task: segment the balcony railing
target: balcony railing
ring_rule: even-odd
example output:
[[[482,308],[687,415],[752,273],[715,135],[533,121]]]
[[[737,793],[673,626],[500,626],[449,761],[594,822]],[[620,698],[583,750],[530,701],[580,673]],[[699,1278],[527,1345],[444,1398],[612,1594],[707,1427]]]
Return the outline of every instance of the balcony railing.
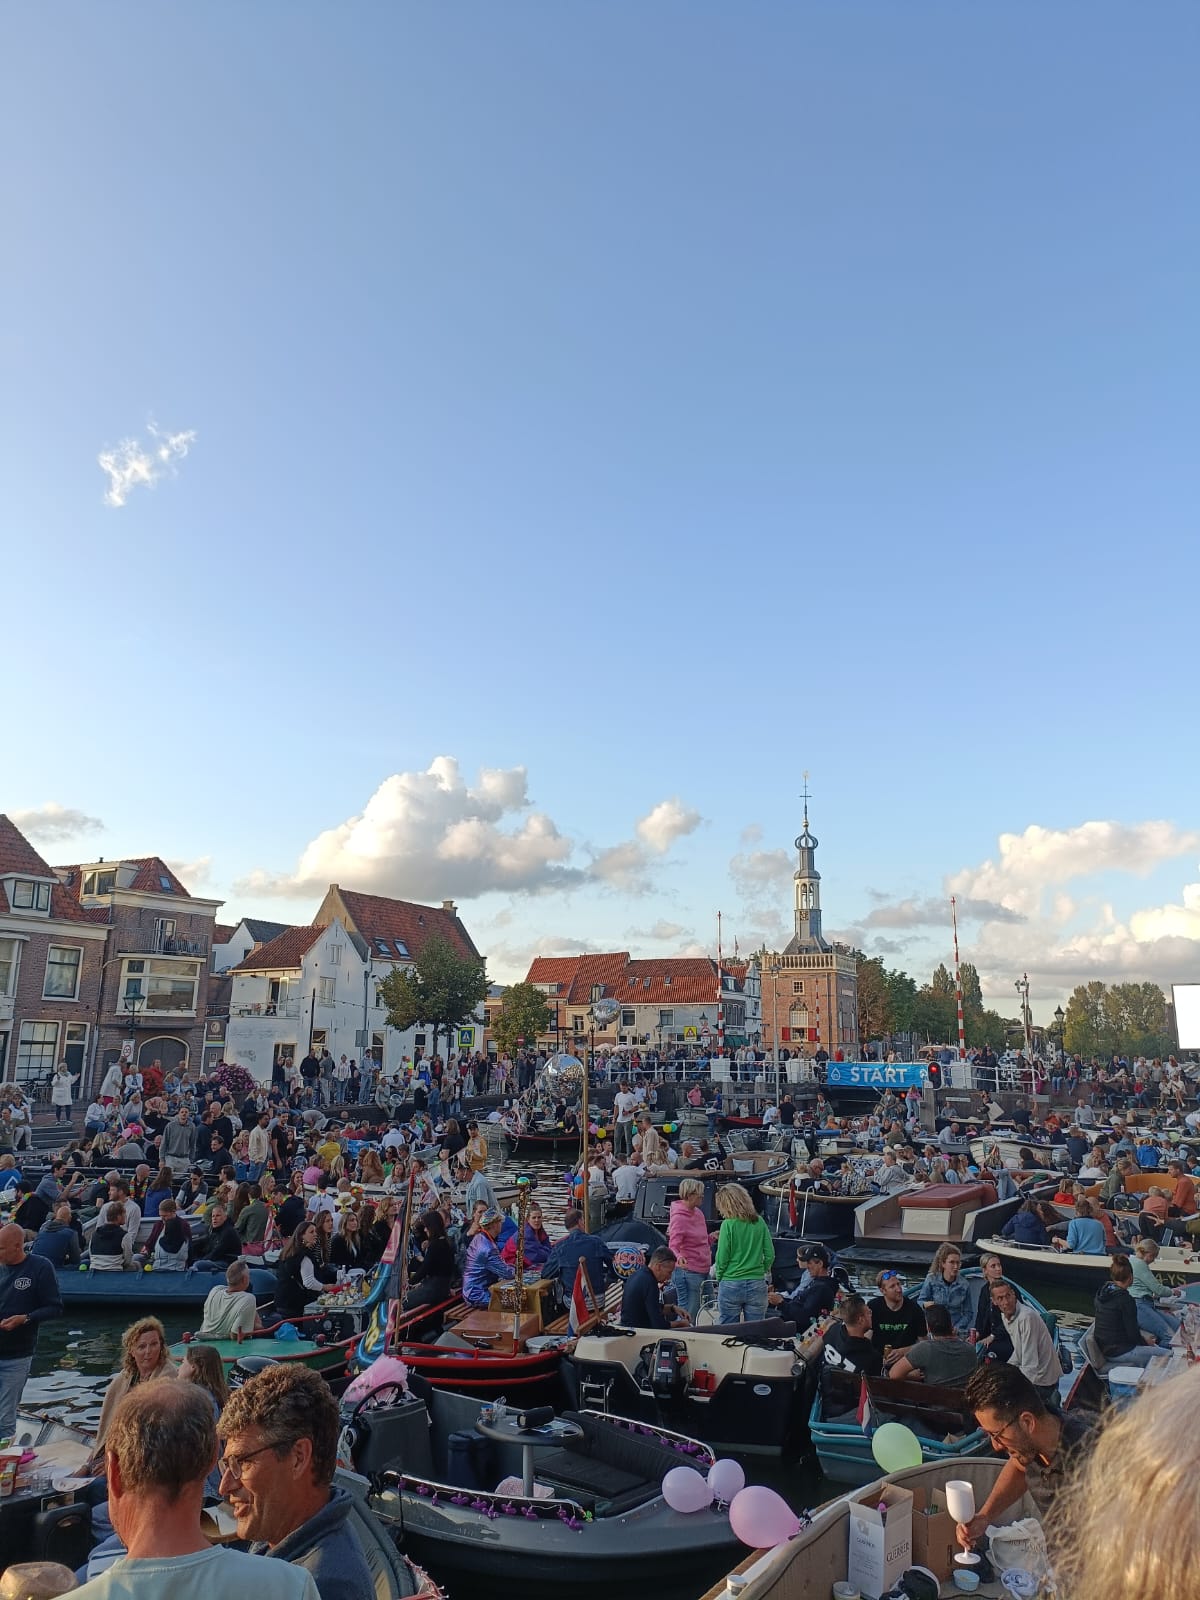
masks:
[[[202,937],[185,937],[158,933],[136,944],[120,947],[119,954],[123,956],[135,956],[160,955],[190,957],[203,959],[207,958],[209,951],[209,941]]]
[[[281,1000],[249,1003],[243,1002],[230,1004],[230,1014],[231,1018],[277,1018],[298,1019],[300,1015],[300,1005],[298,1000]]]

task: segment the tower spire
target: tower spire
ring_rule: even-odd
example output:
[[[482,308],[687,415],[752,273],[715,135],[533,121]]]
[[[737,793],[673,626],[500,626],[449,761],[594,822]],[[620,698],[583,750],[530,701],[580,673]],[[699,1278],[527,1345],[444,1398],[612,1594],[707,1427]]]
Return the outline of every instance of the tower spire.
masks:
[[[810,797],[810,793],[808,785],[809,772],[806,768],[803,773],[803,789],[802,793],[803,807],[803,825],[806,832],[809,828],[808,805],[808,801]]]

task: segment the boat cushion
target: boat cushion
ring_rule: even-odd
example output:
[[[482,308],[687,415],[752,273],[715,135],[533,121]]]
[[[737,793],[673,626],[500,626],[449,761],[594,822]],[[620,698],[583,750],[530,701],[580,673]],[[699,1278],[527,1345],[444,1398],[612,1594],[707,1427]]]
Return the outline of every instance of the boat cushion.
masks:
[[[943,1184],[930,1185],[920,1190],[899,1194],[897,1203],[901,1209],[943,1209],[954,1206],[968,1205],[974,1207],[996,1204],[997,1198],[995,1187],[989,1183]]]
[[[566,1412],[563,1417],[583,1428],[583,1437],[567,1441],[562,1449],[537,1453],[535,1460],[536,1480],[550,1484],[581,1503],[585,1509],[603,1516],[617,1516],[659,1495],[664,1474],[672,1467],[680,1464],[679,1454],[667,1445],[578,1412]]]

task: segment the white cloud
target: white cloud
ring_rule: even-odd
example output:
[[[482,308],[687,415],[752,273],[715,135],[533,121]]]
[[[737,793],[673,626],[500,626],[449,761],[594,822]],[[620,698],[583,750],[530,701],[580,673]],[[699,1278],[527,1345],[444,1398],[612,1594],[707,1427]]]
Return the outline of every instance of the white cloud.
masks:
[[[1200,849],[1200,832],[1180,830],[1167,821],[1149,821],[1132,825],[1095,820],[1062,831],[1031,825],[1021,834],[1002,834],[999,839],[999,858],[960,872],[948,879],[947,890],[969,899],[996,902],[1013,911],[1027,915],[1038,912],[1043,889],[1107,871],[1144,876],[1162,863]]]
[[[109,483],[103,497],[105,504],[111,508],[123,508],[134,488],[153,488],[164,476],[174,474],[176,462],[187,455],[196,438],[194,429],[164,435],[152,421],[147,426],[145,439],[125,438],[114,449],[101,451],[96,459],[100,468],[107,476]]]
[[[695,810],[684,806],[677,796],[658,804],[636,824],[637,836],[656,854],[663,854],[680,838],[690,834],[698,827],[701,821],[700,814]]]
[[[763,829],[759,823],[749,823],[740,831],[739,842],[743,845],[747,845],[759,843],[763,836]]]
[[[472,898],[493,891],[525,894],[572,889],[595,883],[641,893],[649,887],[653,862],[701,820],[677,800],[663,801],[636,825],[636,837],[594,852],[590,866],[574,864],[575,845],[547,814],[530,809],[526,768],[484,769],[472,786],[462,778],[457,760],[441,755],[423,772],[397,772],[383,781],[359,814],[321,833],[304,848],[294,873],[278,874],[260,869],[235,886],[239,892],[288,897],[319,894],[331,881],[356,890],[413,899]]]
[[[896,902],[877,903],[863,921],[863,926],[897,929],[923,927],[949,927],[951,923],[951,909],[949,896],[936,897],[912,897]],[[966,921],[989,921],[1024,922],[1025,915],[998,902],[959,897],[957,905],[959,925]],[[873,892],[871,897],[878,902],[883,898]]]
[[[78,809],[65,807],[52,800],[39,807],[9,812],[10,819],[17,828],[30,839],[53,843],[104,830],[103,821]]]
[[[213,856],[205,855],[189,860],[169,860],[165,863],[186,888],[192,893],[211,885]]]
[[[1013,1010],[1013,981],[1027,971],[1035,994],[1049,1001],[1084,981],[1155,981],[1165,986],[1195,970],[1200,938],[1200,883],[1183,884],[1178,901],[1118,915],[1110,902],[1084,898],[1066,887],[1103,873],[1139,877],[1200,847],[1200,834],[1155,819],[1133,825],[1093,820],[1063,831],[1030,826],[1021,834],[1001,835],[998,857],[950,877],[945,888],[972,902],[989,902],[1002,911],[983,918],[975,940],[963,943],[962,956],[978,965],[985,996],[1007,1012]]]
[[[677,940],[689,931],[685,925],[660,918],[650,928],[629,928],[625,934],[628,939],[638,941],[669,942]]]
[[[677,796],[659,803],[635,825],[635,837],[595,852],[590,875],[609,886],[631,894],[643,894],[651,888],[653,859],[665,855],[677,840],[693,832],[703,820],[698,812],[685,806]]]
[[[730,859],[729,872],[737,892],[747,899],[759,897],[768,889],[781,888],[792,879],[794,871],[793,861],[788,852],[782,849],[741,852]]]

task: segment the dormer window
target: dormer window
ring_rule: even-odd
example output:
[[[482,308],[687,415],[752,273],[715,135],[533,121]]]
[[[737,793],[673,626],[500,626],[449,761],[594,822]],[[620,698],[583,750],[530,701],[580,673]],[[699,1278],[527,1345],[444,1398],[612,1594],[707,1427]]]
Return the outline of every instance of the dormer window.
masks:
[[[30,880],[18,879],[13,884],[11,891],[11,903],[14,910],[32,910],[40,912],[48,912],[50,908],[51,885]]]
[[[83,876],[82,892],[85,897],[111,894],[115,886],[115,870],[96,870],[87,872]]]
[[[390,958],[390,949],[387,940],[381,937],[377,937],[375,942],[379,953],[386,958]]]

